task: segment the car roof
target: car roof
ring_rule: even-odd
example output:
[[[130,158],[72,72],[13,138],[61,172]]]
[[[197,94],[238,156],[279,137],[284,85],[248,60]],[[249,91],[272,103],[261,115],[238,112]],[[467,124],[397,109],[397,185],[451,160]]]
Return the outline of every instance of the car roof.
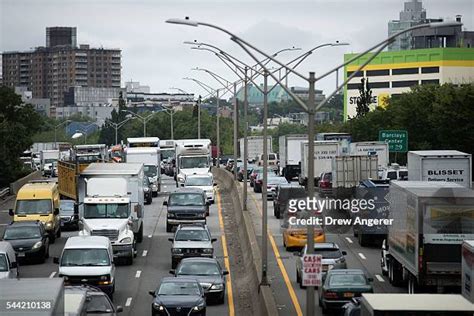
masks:
[[[110,245],[110,241],[108,237],[100,236],[74,236],[68,238],[64,247],[64,249],[68,248],[69,249],[77,249],[88,248],[95,249],[93,248],[104,249],[108,249],[109,245]]]
[[[328,272],[328,273],[335,274],[363,274],[365,275],[364,271],[360,269],[333,269],[329,271]]]
[[[186,282],[195,282],[199,284],[196,279],[188,277],[164,277],[163,279],[162,277],[161,283],[169,283]]]
[[[203,226],[205,225],[193,224],[180,224],[177,230],[207,230],[207,227]]]
[[[327,242],[323,243],[315,243],[314,245],[314,249],[339,249],[339,247],[336,243],[330,242]]]
[[[201,189],[196,187],[183,187],[185,188],[180,188],[176,191],[172,192],[170,192],[170,195],[174,194],[189,193],[200,193],[200,194],[204,193],[204,190]]]
[[[180,261],[183,263],[190,262],[203,262],[214,263],[219,264],[217,260],[218,259],[213,258],[197,257],[192,257],[188,258],[184,258]]]

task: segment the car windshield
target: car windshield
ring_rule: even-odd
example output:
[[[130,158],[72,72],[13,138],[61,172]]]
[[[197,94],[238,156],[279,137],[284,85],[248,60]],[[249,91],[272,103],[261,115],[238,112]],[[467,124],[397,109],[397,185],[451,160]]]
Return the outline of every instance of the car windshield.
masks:
[[[61,201],[60,204],[60,210],[61,214],[66,214],[70,215],[74,213],[74,202],[70,201]]]
[[[37,199],[39,200],[17,200],[15,214],[18,215],[42,214],[47,214],[51,213],[52,207],[52,201],[49,199],[41,199],[43,200]]]
[[[53,163],[57,161],[57,159],[45,159],[44,162],[46,164]]]
[[[199,286],[197,282],[166,282],[161,284],[160,289],[159,287],[158,295],[199,295],[201,294],[199,288]]]
[[[86,304],[87,313],[110,313],[114,311],[113,307],[110,302],[105,295],[89,295],[87,298],[87,306]]]
[[[299,189],[282,190],[282,194],[283,192],[287,192],[287,193],[283,195],[288,199],[292,199],[297,198],[306,197],[307,194],[304,188],[297,188]]]
[[[361,274],[334,274],[330,276],[329,282],[329,286],[362,286],[367,285],[367,282],[365,277]]]
[[[175,150],[173,149],[162,149],[160,153],[161,155],[161,160],[165,160],[169,158],[174,158],[175,154]]]
[[[144,174],[148,177],[153,177],[157,175],[157,166],[153,165],[145,165],[144,168]]]
[[[9,267],[8,266],[7,260],[5,254],[0,254],[0,272],[4,272],[8,271]]]
[[[77,161],[78,163],[82,163],[97,162],[101,160],[101,156],[98,152],[97,154],[81,155],[77,155]]]
[[[179,267],[177,273],[178,276],[191,275],[205,276],[212,275],[221,275],[220,270],[217,264],[212,262],[183,262]]]
[[[267,181],[268,184],[284,184],[289,182],[283,177],[270,177],[272,178],[268,178]]]
[[[62,255],[61,260],[61,266],[110,266],[110,261],[107,249],[65,249]]]
[[[209,166],[209,161],[208,157],[182,157],[180,160],[181,163],[180,168],[184,169],[195,168],[208,168]]]
[[[331,248],[321,249],[315,248],[314,253],[317,254],[322,255],[323,259],[336,259],[342,257],[342,254],[340,250],[338,249],[329,249]]]
[[[210,241],[208,233],[204,230],[196,230],[180,229],[176,234],[175,240],[178,241]]]
[[[40,238],[41,236],[41,232],[38,226],[14,226],[6,229],[4,235],[4,240],[28,239]]]
[[[84,218],[128,218],[130,214],[129,213],[129,204],[119,204],[113,203],[115,204],[84,204]]]
[[[395,171],[391,171],[387,173],[387,178],[391,180],[397,180],[397,172]]]
[[[188,177],[186,180],[186,186],[211,186],[213,185],[211,177]]]
[[[203,206],[205,203],[202,195],[198,193],[181,193],[179,194],[171,194],[169,200],[169,205],[178,206]]]

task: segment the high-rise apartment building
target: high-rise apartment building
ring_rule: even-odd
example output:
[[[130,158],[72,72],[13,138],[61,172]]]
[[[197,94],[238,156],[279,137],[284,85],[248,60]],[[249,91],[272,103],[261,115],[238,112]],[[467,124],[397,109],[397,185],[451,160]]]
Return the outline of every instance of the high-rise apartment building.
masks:
[[[47,29],[47,47],[38,47],[32,51],[20,52],[3,52],[2,57],[2,65],[3,85],[12,87],[23,86],[32,91],[34,98],[49,98],[51,102],[51,116],[55,115],[55,108],[64,106],[64,93],[74,86],[105,88],[120,88],[121,82],[121,49],[90,48],[89,45],[76,46],[76,28],[64,28],[54,27]]]

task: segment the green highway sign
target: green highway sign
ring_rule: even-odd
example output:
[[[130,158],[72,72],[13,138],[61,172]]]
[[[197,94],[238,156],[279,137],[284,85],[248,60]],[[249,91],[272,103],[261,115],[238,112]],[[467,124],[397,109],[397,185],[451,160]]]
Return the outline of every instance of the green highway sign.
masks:
[[[408,132],[404,130],[379,130],[379,141],[385,142],[389,144],[389,152],[408,152]]]

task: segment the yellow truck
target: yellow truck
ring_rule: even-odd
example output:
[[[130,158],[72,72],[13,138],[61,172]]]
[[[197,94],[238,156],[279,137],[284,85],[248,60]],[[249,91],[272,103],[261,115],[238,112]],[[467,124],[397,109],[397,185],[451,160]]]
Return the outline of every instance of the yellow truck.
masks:
[[[94,144],[92,145],[77,145],[70,149],[69,160],[58,161],[58,180],[59,194],[63,197],[77,201],[78,194],[77,193],[77,182],[79,174],[91,163],[98,162],[103,162],[107,161],[107,148],[105,144]]]
[[[51,243],[54,243],[55,239],[61,236],[59,209],[59,200],[60,202],[58,187],[55,182],[49,182],[45,180],[37,180],[26,184],[18,191],[14,208],[9,210],[9,214],[13,217],[13,222],[26,221],[41,221],[45,226],[45,228],[49,235]]]

